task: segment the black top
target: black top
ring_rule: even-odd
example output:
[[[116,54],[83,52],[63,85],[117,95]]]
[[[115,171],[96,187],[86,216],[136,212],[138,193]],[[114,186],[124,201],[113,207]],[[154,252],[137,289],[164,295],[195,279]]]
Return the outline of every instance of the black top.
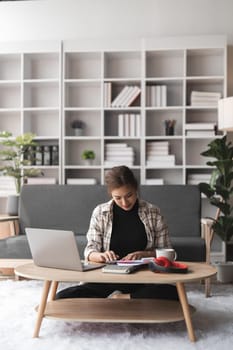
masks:
[[[147,243],[147,238],[145,229],[144,225],[140,219],[138,213],[138,200],[135,204],[131,210],[127,211],[121,208],[115,203],[113,205],[113,223],[111,239],[110,245],[110,249],[114,251],[121,258],[132,252],[141,250],[145,250]]]

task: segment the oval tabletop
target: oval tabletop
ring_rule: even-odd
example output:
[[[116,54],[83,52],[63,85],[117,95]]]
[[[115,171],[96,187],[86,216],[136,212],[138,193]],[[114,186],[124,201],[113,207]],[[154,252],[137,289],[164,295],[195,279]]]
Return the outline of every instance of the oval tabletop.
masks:
[[[148,269],[139,270],[133,273],[127,274],[104,273],[101,268],[89,271],[82,272],[58,269],[42,267],[37,266],[33,263],[22,265],[15,268],[15,274],[22,277],[33,279],[64,282],[76,282],[80,281],[84,282],[113,283],[152,283],[159,284],[183,282],[184,283],[204,279],[212,276],[216,274],[216,268],[206,263],[188,262],[184,262],[188,265],[188,273],[161,273],[153,272]]]

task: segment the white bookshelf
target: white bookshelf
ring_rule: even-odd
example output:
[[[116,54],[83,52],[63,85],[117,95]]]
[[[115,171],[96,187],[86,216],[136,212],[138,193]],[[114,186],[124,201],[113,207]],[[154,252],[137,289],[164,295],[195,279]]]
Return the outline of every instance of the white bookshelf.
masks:
[[[30,131],[37,135],[36,140],[42,145],[55,144],[59,146],[59,164],[55,166],[43,166],[45,177],[56,177],[58,183],[66,183],[67,178],[95,178],[98,183],[103,183],[105,170],[109,168],[105,161],[105,145],[113,143],[125,143],[134,149],[134,160],[132,168],[141,184],[145,184],[147,180],[162,178],[165,184],[186,184],[190,174],[210,172],[209,168],[205,165],[206,160],[199,155],[212,139],[220,136],[187,136],[185,129],[186,123],[217,123],[217,108],[206,104],[195,106],[191,105],[191,91],[212,92],[220,92],[222,97],[226,97],[226,42],[224,36],[203,36],[201,37],[161,38],[152,38],[140,40],[82,41],[68,40],[60,41],[7,43],[1,46],[0,55],[0,130],[10,130],[14,135]],[[150,142],[169,142],[169,153],[175,155],[175,166],[147,166],[146,144]],[[137,86],[142,92],[130,106],[112,107],[111,103],[125,86]],[[119,114],[123,115],[124,124],[130,115],[139,115],[140,132],[125,132],[119,136]],[[92,165],[86,165],[81,157],[83,149],[94,149],[96,157]],[[82,136],[75,135],[70,123],[77,119],[86,124]],[[154,91],[162,90],[163,85],[166,90],[166,103],[158,104],[154,102]],[[175,120],[175,135],[165,135],[165,120]],[[106,99],[107,83],[111,92],[111,98]]]
[[[42,41],[34,42],[26,41],[24,42],[7,43],[1,45],[0,54],[0,131],[6,130],[12,132],[13,136],[16,136],[26,132],[32,132],[36,134],[36,140],[39,145],[57,145],[61,151],[61,41]],[[57,165],[49,166],[40,166],[45,176],[55,178],[57,183],[61,183],[61,154]],[[5,195],[0,202],[6,202]]]

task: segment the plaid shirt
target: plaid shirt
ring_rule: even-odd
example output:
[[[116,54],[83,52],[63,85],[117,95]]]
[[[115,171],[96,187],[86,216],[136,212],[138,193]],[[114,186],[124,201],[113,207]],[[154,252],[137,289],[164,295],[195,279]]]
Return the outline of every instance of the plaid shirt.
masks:
[[[91,217],[89,229],[87,233],[87,245],[84,252],[85,258],[88,259],[89,254],[92,252],[103,252],[109,250],[110,246],[111,236],[112,232],[113,214],[113,199],[108,202],[103,204],[98,205],[94,210]],[[147,243],[146,250],[153,250],[157,248],[170,248],[171,245],[168,233],[168,228],[164,221],[159,208],[143,200],[139,200],[139,204],[138,213],[139,217],[144,225],[147,237]],[[133,232],[132,234],[132,240],[133,238]]]

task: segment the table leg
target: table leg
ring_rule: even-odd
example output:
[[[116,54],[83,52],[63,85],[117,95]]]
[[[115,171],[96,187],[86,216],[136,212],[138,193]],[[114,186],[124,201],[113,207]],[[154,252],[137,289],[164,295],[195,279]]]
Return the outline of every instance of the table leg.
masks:
[[[57,281],[53,281],[52,284],[50,293],[50,297],[49,300],[51,301],[55,300],[55,298],[59,282]]]
[[[188,302],[186,293],[185,288],[183,283],[177,281],[176,286],[182,308],[187,329],[190,341],[195,342],[196,340],[196,339],[193,328],[190,312]]]
[[[33,337],[38,337],[43,317],[44,317],[44,313],[47,302],[47,300],[49,292],[51,285],[51,281],[44,281],[44,283],[42,295],[40,303],[38,310],[37,318],[35,327]]]

